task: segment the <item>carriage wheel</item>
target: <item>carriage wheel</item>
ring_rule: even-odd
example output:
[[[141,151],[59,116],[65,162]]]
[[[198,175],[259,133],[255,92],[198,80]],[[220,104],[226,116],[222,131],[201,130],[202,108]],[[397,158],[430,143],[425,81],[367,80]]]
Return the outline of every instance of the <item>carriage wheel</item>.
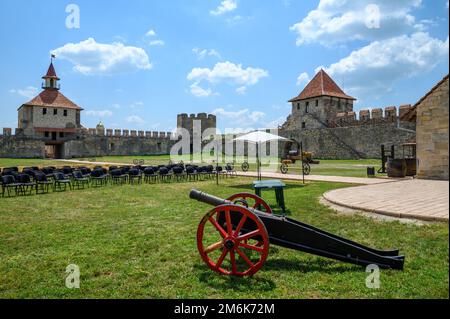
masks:
[[[248,162],[244,162],[241,167],[243,172],[247,172],[249,170],[249,166]]]
[[[233,195],[226,199],[233,202],[235,203],[233,204],[243,204],[243,206],[252,208],[270,214],[272,214],[272,210],[270,206],[260,197],[256,195],[251,193],[247,193],[243,192],[244,193],[238,193]]]
[[[282,163],[280,167],[280,169],[281,173],[286,174],[288,173],[288,165],[284,163]]]
[[[309,175],[310,173],[310,165],[308,163],[304,162],[303,164],[302,162],[302,166],[303,172],[305,175]]]
[[[257,216],[244,207],[237,205],[222,205],[216,207],[206,214],[201,221],[198,227],[197,234],[197,247],[202,258],[209,268],[221,274],[237,276],[249,276],[255,274],[263,265],[267,257],[269,249],[269,240],[266,228],[258,216]],[[219,213],[225,215],[223,226],[217,221]],[[244,232],[244,225],[249,228]],[[256,244],[261,243],[261,246]]]

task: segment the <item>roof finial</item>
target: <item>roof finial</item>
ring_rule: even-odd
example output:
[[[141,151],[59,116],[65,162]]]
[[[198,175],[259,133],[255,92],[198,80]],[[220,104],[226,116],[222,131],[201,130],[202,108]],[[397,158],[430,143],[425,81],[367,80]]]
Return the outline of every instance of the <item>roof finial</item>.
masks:
[[[56,55],[52,53],[51,54],[51,63],[54,61],[52,60],[56,58]]]

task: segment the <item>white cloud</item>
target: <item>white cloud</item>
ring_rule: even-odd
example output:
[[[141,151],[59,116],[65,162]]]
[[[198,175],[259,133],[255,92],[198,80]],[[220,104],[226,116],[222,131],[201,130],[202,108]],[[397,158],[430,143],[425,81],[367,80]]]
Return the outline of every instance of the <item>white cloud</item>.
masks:
[[[90,116],[96,117],[99,118],[111,117],[113,114],[114,113],[109,110],[90,110],[85,112],[85,115]]]
[[[236,92],[241,95],[245,95],[247,91],[247,87],[246,86],[242,86],[238,88],[237,87]]]
[[[306,84],[310,81],[310,79],[308,73],[304,72],[300,74],[297,79],[296,85],[299,86]]]
[[[269,76],[268,71],[258,68],[254,68],[250,67],[243,69],[241,64],[237,65],[233,63],[226,61],[228,62],[220,62],[216,64],[212,70],[208,68],[195,68],[191,70],[187,77],[189,80],[198,82],[202,80],[210,81],[208,82],[213,83],[218,83],[224,81],[239,85],[253,85],[257,83],[260,79]]]
[[[88,38],[87,40],[76,43],[68,43],[63,46],[52,51],[58,58],[67,60],[74,64],[74,70],[86,75],[108,75],[117,73],[121,73],[133,71],[141,69],[147,70],[152,68],[149,57],[143,48],[131,46],[126,46],[122,43],[116,42],[109,44],[98,43],[92,38]]]
[[[152,29],[150,29],[146,34],[146,36],[151,37],[156,36],[156,32]]]
[[[150,41],[149,45],[152,46],[164,46],[165,44],[166,43],[162,40],[152,40],[154,41]]]
[[[251,111],[247,108],[236,111],[227,111],[223,108],[217,108],[211,113],[216,115],[232,121],[234,127],[238,126],[247,127],[254,125],[262,120],[266,115],[265,113],[258,111]]]
[[[113,108],[118,109],[122,108],[121,107],[120,104],[119,104],[115,103],[117,104],[113,104]]]
[[[385,40],[377,41],[352,52],[350,55],[324,69],[335,78],[345,78],[345,90],[352,95],[356,97],[377,94],[383,94],[390,91],[394,82],[400,79],[412,77],[428,72],[437,66],[440,62],[448,61],[449,55],[449,41],[448,36],[445,42],[431,37],[427,33],[419,32],[410,36],[405,35]]]
[[[219,53],[219,52],[214,49],[205,49],[195,48],[191,50],[197,57],[199,60],[203,59],[208,56],[212,57],[216,57],[220,59],[221,57]]]
[[[140,125],[145,124],[145,120],[140,117],[136,115],[130,115],[125,119],[127,123],[131,124],[135,124]]]
[[[221,15],[234,10],[237,8],[237,1],[235,0],[223,0],[219,6],[214,10],[212,10],[211,9],[210,14],[216,16]]]
[[[39,92],[38,88],[31,86],[27,86],[26,88],[22,89],[12,89],[11,88],[10,93],[18,94],[29,99],[31,99],[35,97],[38,93]]]
[[[141,101],[137,101],[137,102],[132,103],[129,107],[133,109],[137,107],[140,107],[144,105],[145,104]]]
[[[219,94],[215,93],[210,89],[205,89],[201,87],[200,87],[198,82],[194,82],[190,87],[190,91],[194,96],[199,97],[208,97],[213,95],[217,95]]]
[[[421,29],[424,25],[416,25],[415,18],[410,12],[421,5],[421,0],[379,0],[375,2],[372,0],[361,0],[357,1],[345,0],[321,0],[317,8],[309,12],[307,16],[301,21],[289,28],[297,34],[296,44],[299,45],[317,42],[327,46],[340,43],[356,40],[378,40],[396,36]]]
[[[267,128],[278,128],[278,126],[281,126],[286,120],[287,116],[281,116],[276,119],[268,123],[267,124]]]

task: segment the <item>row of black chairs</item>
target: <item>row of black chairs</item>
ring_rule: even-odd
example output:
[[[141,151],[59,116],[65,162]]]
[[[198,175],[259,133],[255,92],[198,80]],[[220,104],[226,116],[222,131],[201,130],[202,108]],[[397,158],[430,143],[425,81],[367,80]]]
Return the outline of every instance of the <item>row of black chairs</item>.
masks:
[[[67,188],[72,189],[83,189],[87,187],[98,187],[105,186],[109,183],[116,185],[149,183],[177,181],[195,181],[209,179],[216,175],[227,177],[232,177],[237,175],[232,164],[227,164],[225,167],[209,165],[205,166],[177,164],[172,164],[168,165],[148,166],[111,166],[107,168],[101,166],[97,166],[92,169],[85,167],[75,167],[65,166],[61,168],[51,167],[45,167],[41,169],[37,167],[24,167],[20,173],[18,167],[10,167],[0,170],[1,184],[0,183],[2,197],[16,195],[31,195],[34,190],[37,194],[44,193],[48,193],[51,187],[53,191],[65,191]]]

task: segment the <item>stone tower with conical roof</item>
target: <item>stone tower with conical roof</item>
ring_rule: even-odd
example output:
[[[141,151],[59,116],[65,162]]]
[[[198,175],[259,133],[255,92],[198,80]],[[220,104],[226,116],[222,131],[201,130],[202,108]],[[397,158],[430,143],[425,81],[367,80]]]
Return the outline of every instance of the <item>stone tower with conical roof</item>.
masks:
[[[36,138],[45,141],[45,145],[63,145],[66,140],[75,137],[77,130],[81,128],[80,118],[80,114],[83,109],[63,95],[60,91],[59,78],[57,75],[52,60],[46,73],[43,77],[42,90],[36,97],[18,107],[18,131],[22,136]]]
[[[338,113],[349,112],[353,111],[353,103],[356,99],[346,94],[322,68],[299,94],[299,95],[289,100],[292,105],[292,111],[285,126],[291,129],[314,129],[326,127],[336,119]]]

